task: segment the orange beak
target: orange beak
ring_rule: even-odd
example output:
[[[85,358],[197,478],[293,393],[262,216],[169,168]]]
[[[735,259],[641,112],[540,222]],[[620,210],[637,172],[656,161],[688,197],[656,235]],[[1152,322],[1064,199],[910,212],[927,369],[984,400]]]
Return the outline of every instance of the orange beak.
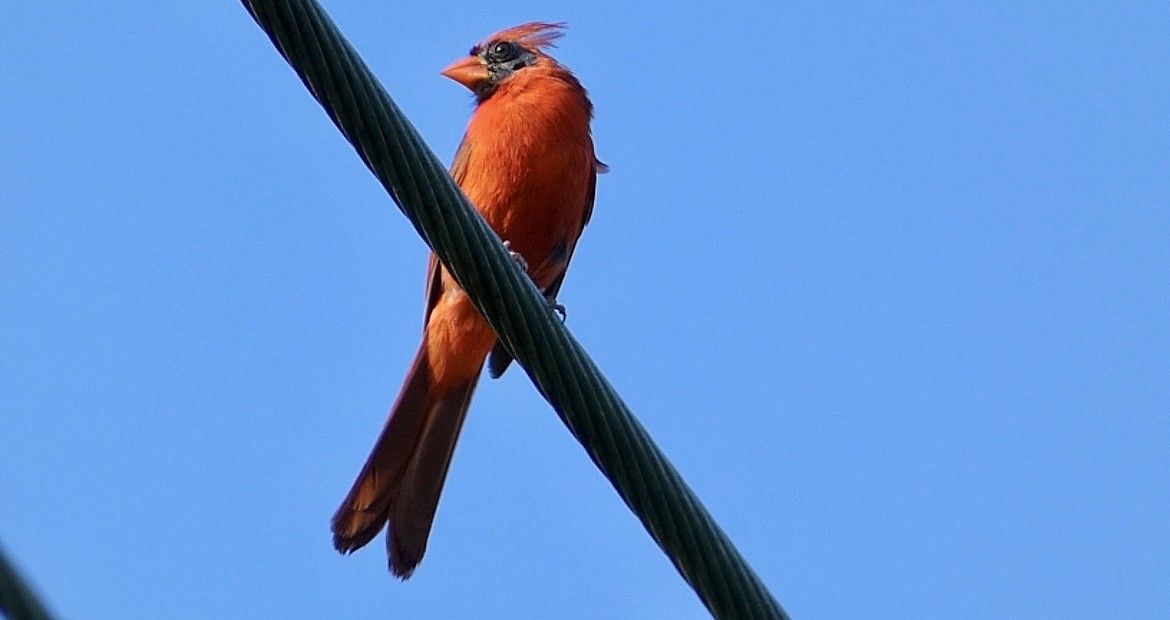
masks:
[[[478,57],[470,56],[454,62],[443,70],[440,74],[461,84],[473,92],[477,90],[478,86],[489,79],[490,74]]]

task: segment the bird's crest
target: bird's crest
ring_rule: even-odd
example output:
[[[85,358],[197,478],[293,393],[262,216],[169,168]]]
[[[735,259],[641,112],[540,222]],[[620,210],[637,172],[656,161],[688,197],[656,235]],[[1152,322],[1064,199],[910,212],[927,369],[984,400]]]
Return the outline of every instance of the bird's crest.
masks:
[[[533,51],[555,46],[555,41],[563,36],[566,26],[565,22],[530,22],[499,31],[488,38],[484,45],[499,41],[513,41]]]

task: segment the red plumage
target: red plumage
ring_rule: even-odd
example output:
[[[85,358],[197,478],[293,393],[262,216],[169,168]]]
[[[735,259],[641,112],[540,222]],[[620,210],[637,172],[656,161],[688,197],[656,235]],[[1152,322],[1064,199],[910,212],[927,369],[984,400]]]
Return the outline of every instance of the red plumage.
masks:
[[[442,73],[476,93],[478,103],[450,170],[453,178],[499,236],[524,259],[531,277],[550,299],[555,299],[580,235],[592,212],[597,174],[605,168],[595,157],[590,128],[592,105],[576,77],[544,52],[562,33],[562,24],[534,22],[503,30],[473,48],[469,56],[452,64]],[[431,255],[422,342],[387,421],[363,469],[333,519],[334,546],[345,554],[364,546],[389,522],[388,551],[391,572],[407,579],[422,558],[454,447],[485,359],[491,351],[493,376],[503,371],[510,359],[496,344],[495,336],[447,271]]]

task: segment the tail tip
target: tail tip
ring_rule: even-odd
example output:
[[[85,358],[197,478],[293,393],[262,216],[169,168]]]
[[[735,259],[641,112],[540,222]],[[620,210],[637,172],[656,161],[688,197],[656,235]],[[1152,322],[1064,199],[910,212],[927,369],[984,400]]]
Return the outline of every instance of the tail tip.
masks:
[[[400,566],[396,564],[392,557],[389,563],[390,573],[396,578],[400,580],[405,581],[411,578],[417,565],[411,566]]]
[[[390,572],[394,577],[403,581],[410,579],[421,560],[421,556],[404,558],[401,554],[391,551],[388,555],[388,564]]]
[[[396,577],[402,580],[408,580],[422,560],[427,546],[425,537],[421,539],[404,536],[403,528],[395,528],[393,522],[389,529],[387,537],[387,553],[390,572]]]
[[[350,554],[364,546],[377,535],[384,525],[384,522],[378,522],[376,526],[371,523],[361,523],[352,518],[352,514],[339,511],[331,521],[332,540],[335,550],[344,555]]]

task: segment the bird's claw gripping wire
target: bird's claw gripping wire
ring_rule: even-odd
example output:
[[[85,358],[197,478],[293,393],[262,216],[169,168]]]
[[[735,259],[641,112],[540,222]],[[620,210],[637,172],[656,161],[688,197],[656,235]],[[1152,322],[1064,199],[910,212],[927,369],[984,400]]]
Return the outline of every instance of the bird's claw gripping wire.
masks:
[[[504,240],[503,245],[507,250],[513,261],[517,263],[523,271],[528,272],[528,266],[527,262],[521,254],[513,250],[510,240]],[[565,306],[559,303],[552,297],[546,297],[549,308],[559,315],[563,324],[567,319],[567,312]]]
[[[560,317],[561,322],[565,323],[567,319],[567,311],[565,306],[557,302],[554,298],[546,297],[550,309],[557,313]]]
[[[511,257],[520,267],[526,274],[528,271],[528,266],[527,262],[519,252],[512,250],[511,242],[504,239],[503,244]]]

